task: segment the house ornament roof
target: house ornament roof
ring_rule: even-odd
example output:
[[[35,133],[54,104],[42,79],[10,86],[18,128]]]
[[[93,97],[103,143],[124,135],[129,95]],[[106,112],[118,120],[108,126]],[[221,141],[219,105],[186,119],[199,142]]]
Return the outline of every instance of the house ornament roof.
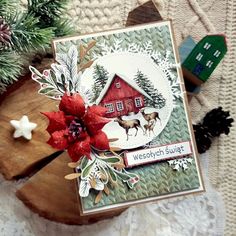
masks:
[[[96,104],[99,104],[107,92],[112,82],[116,75],[127,83],[133,88],[142,94],[146,97],[151,100],[153,100],[148,94],[135,83],[136,82],[129,79],[125,76],[117,73],[113,73],[109,78],[105,86],[101,92],[99,96],[96,101]]]

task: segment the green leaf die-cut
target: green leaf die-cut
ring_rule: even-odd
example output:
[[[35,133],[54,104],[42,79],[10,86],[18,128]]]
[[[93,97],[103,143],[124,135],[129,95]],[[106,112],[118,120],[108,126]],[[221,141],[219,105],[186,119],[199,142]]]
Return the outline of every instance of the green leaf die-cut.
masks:
[[[115,173],[112,169],[108,168],[106,169],[108,169],[108,173],[112,181],[115,183],[117,182],[117,177]]]
[[[126,182],[127,181],[130,179],[130,176],[124,173],[118,171],[114,172],[118,175],[118,177],[122,179],[122,181]]]
[[[82,171],[86,166],[88,162],[89,161],[87,157],[84,156],[81,161],[81,164],[80,167]]]
[[[120,158],[116,157],[111,157],[107,158],[103,158],[102,160],[108,163],[114,164],[120,162]]]
[[[81,179],[86,179],[89,175],[91,172],[93,168],[93,166],[95,162],[95,160],[93,160],[93,162],[89,164],[83,169],[82,170]]]
[[[50,87],[45,87],[47,88],[43,88],[39,90],[39,93],[42,94],[48,94],[53,92],[54,90],[54,88]]]
[[[100,172],[104,177],[105,175],[105,179],[100,180],[105,184],[107,184],[109,180],[107,171],[105,170],[103,166],[100,166],[99,174]]]

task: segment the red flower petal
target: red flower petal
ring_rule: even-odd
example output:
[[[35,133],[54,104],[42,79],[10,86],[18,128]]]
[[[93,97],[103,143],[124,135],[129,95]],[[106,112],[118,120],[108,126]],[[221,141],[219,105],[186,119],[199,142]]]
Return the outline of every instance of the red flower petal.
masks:
[[[67,126],[71,125],[70,124],[76,117],[71,115],[65,115],[65,118]]]
[[[66,135],[67,130],[66,132],[66,130],[62,130],[60,131],[56,131],[52,133],[50,139],[46,142],[54,148],[61,150],[63,150],[67,148],[68,146],[68,141]]]
[[[67,114],[69,115],[73,115],[78,117],[82,117],[84,115],[85,111],[84,101],[83,100],[81,96],[77,93],[70,95],[64,94],[61,101],[59,105],[59,109],[63,111]]]
[[[95,134],[104,127],[107,123],[111,121],[111,120],[108,119],[95,114],[95,113],[92,112],[91,109],[88,109],[87,112],[83,118],[84,122],[85,125],[88,133],[92,136],[94,134]]]
[[[74,143],[76,141],[82,141],[88,137],[86,136],[89,136],[87,132],[83,131],[83,133],[82,131],[78,137],[77,136],[73,137],[68,131],[68,142],[70,143]]]
[[[106,134],[102,131],[99,131],[99,132],[91,137],[90,136],[91,140],[90,142],[93,147],[99,150],[108,150],[110,149],[109,145],[109,141]]]
[[[68,147],[68,153],[72,160],[72,161],[76,162],[77,161],[82,157],[85,156],[90,159],[90,150],[91,152],[90,143],[90,138],[88,135],[85,140],[81,141],[78,141]]]
[[[107,108],[101,106],[93,105],[89,107],[88,106],[88,110],[91,112],[96,114],[100,116],[104,116],[106,114],[107,110]]]
[[[66,129],[67,125],[66,124],[65,116],[63,111],[59,111],[57,112],[42,112],[42,114],[46,116],[49,120],[49,124],[46,130],[51,134],[52,133],[56,131],[57,131],[61,130]]]

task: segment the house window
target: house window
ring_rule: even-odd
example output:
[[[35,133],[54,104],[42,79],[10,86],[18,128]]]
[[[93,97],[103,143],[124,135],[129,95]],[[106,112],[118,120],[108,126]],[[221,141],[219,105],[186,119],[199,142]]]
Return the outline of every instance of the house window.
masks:
[[[201,74],[204,69],[204,66],[198,63],[195,67],[193,71],[193,74],[197,75],[197,76]]]
[[[219,57],[221,53],[219,50],[216,50],[213,55],[216,57]]]
[[[135,106],[137,107],[141,107],[142,105],[142,101],[140,97],[136,98],[135,99]]]
[[[117,111],[121,111],[124,110],[123,102],[122,101],[118,101],[117,103],[116,101],[116,105]]]
[[[208,62],[207,60],[206,66],[209,68],[211,68],[213,64],[213,62],[209,60]]]
[[[196,60],[200,61],[202,59],[203,55],[204,54],[198,53],[197,57],[196,55]]]
[[[207,43],[204,44],[204,49],[208,50],[211,46],[211,44]]]
[[[116,82],[115,84],[116,88],[120,88],[121,87],[120,82]]]
[[[110,113],[114,112],[114,107],[112,103],[108,103],[104,105],[106,107],[104,108],[108,108],[107,109],[106,113]]]

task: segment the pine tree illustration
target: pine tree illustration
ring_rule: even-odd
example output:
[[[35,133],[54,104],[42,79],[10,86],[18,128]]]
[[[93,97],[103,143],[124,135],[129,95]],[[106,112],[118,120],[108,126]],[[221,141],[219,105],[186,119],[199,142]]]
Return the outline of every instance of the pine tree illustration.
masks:
[[[154,87],[153,83],[149,80],[147,76],[142,73],[142,72],[138,70],[136,75],[134,79],[135,81],[138,85],[141,88],[153,99],[151,100],[145,97],[145,106],[151,106],[160,109],[165,106],[166,102],[166,100],[160,92]]]
[[[91,102],[95,102],[96,100],[99,96],[102,90],[105,86],[109,77],[109,74],[107,70],[102,66],[97,64],[94,69],[93,74],[94,83],[92,87],[92,91],[94,95],[92,99],[91,98]]]

